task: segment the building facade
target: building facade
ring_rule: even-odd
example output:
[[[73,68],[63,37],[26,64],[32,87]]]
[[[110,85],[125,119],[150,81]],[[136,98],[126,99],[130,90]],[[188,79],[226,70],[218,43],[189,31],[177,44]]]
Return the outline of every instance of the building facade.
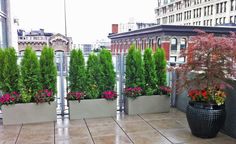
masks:
[[[213,26],[227,24],[236,24],[236,0],[157,0],[157,9],[156,7],[155,12],[157,23],[158,25],[162,25],[166,24],[171,25],[186,25],[207,26]]]
[[[236,32],[236,26],[235,28],[231,27],[217,27],[195,26],[191,26],[171,25],[161,25],[157,26],[144,29],[122,33],[111,34],[108,36],[111,40],[111,50],[113,54],[126,53],[128,52],[128,48],[133,44],[134,45],[143,52],[146,48],[152,48],[154,52],[157,48],[163,48],[165,51],[166,55],[166,59],[170,62],[184,62],[186,58],[180,57],[179,58],[179,54],[182,48],[183,49],[187,48],[192,44],[191,41],[191,37],[196,35],[197,34],[196,29],[202,30],[208,33],[213,33],[218,36],[227,35],[231,34],[228,32],[233,31],[231,32]]]
[[[56,53],[63,52],[69,52],[72,46],[72,38],[64,36],[64,35],[57,33],[59,34],[47,33],[43,31],[45,30],[41,29],[40,30],[32,31],[27,33],[23,30],[18,30],[18,51],[22,54],[27,46],[31,46],[36,52],[39,56],[44,46],[49,46],[53,48]]]
[[[10,0],[0,0],[0,48],[5,48],[11,46],[12,46],[11,31],[11,23],[10,6]]]

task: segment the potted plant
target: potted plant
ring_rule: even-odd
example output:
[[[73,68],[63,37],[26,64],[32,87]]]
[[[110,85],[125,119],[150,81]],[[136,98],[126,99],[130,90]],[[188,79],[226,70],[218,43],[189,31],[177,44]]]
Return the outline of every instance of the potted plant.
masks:
[[[190,100],[186,110],[186,114],[187,118],[192,134],[198,137],[206,138],[210,138],[215,137],[222,126],[223,126],[225,118],[225,107],[224,105],[226,97],[225,91],[225,87],[229,87],[228,79],[235,77],[236,72],[234,67],[235,53],[235,46],[234,46],[231,38],[227,37],[217,37],[212,34],[208,34],[199,30],[199,35],[192,38],[192,43],[187,50],[182,50],[182,56],[187,57],[187,61],[185,64],[181,65],[179,71],[181,75],[179,79],[183,82],[179,86],[188,90],[188,95],[190,98]]]
[[[164,55],[162,60],[160,57],[160,51],[157,51],[154,58],[152,50],[153,49],[147,48],[144,53],[143,60],[142,62],[142,56],[140,51],[136,50],[133,45],[129,50],[126,60],[126,87],[124,92],[125,96],[125,112],[130,115],[135,114],[150,113],[165,112],[169,112],[170,108],[170,100],[169,96],[162,96],[165,94],[169,95],[170,91],[164,91],[167,89],[162,89],[158,88],[162,85],[157,85],[157,80],[162,81],[167,80],[160,77],[159,71],[166,73],[166,65],[162,67],[157,67],[161,69],[156,69],[157,65],[163,61],[165,61]],[[165,74],[161,76],[166,76]],[[164,88],[165,81],[163,85]]]
[[[1,98],[0,102],[2,106],[3,116],[3,124],[6,125],[12,124],[33,123],[51,121],[56,121],[56,104],[54,101],[53,91],[42,85],[40,77],[41,77],[39,62],[37,57],[34,51],[29,47],[27,47],[24,54],[23,58],[21,62],[21,75],[19,85],[19,91],[15,90],[16,91],[6,91],[4,95]],[[8,57],[15,61],[11,63],[17,68],[17,57],[15,53]],[[45,59],[48,61],[54,61],[54,58],[46,56]],[[43,57],[49,50],[44,49],[42,53]],[[5,77],[11,75],[12,71],[8,71],[9,75],[5,75]],[[50,82],[53,78],[47,77]],[[50,75],[52,74],[44,73],[44,75]],[[50,51],[50,55],[53,54],[53,51]],[[43,69],[46,65],[42,65]],[[10,61],[8,60],[4,65]],[[14,85],[18,85],[17,83]],[[51,84],[52,85],[53,81]]]
[[[71,53],[70,70],[69,81],[71,84],[76,82],[76,77],[79,78],[86,76],[86,80],[78,85],[70,87],[70,91],[67,96],[67,100],[69,101],[69,111],[70,119],[94,118],[99,117],[104,117],[115,116],[116,112],[116,98],[117,96],[115,91],[113,91],[115,82],[115,75],[110,52],[104,49],[100,53],[98,57],[93,53],[89,55],[86,70],[84,65],[85,65],[83,56],[82,51],[78,51],[74,50]],[[81,85],[85,85],[82,89]],[[76,71],[73,74],[72,70]],[[75,63],[74,65],[73,60]]]

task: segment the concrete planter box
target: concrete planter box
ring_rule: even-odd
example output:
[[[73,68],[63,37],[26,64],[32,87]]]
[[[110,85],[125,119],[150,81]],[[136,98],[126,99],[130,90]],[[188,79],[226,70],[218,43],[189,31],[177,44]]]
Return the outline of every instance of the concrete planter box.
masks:
[[[105,99],[90,99],[86,100],[81,100],[80,102],[76,101],[69,101],[69,118],[72,119],[76,119],[91,118],[108,117],[115,116],[116,114],[117,104],[117,100],[109,101]]]
[[[135,99],[130,98],[126,97],[125,98],[125,112],[130,115],[140,114],[151,113],[156,113],[169,112],[170,110],[170,97],[165,95],[154,95],[152,96],[140,96]]]
[[[56,109],[56,102],[54,101],[55,102],[51,102],[51,104],[45,103],[40,104],[32,103],[17,104],[11,105],[4,105],[2,106],[3,120],[3,125],[23,124],[30,123],[38,123],[43,122],[56,121],[57,116]]]

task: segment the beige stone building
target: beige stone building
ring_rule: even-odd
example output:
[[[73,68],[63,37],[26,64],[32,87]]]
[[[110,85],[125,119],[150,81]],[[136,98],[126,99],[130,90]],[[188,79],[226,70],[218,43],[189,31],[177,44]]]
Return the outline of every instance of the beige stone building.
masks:
[[[45,33],[43,29],[41,29],[37,31],[32,31],[28,33],[26,33],[22,30],[18,30],[18,49],[20,53],[23,53],[25,49],[27,46],[31,46],[36,52],[39,56],[44,46],[48,46],[52,47],[55,51],[55,53],[61,52],[65,52],[65,53],[69,52],[72,47],[72,39],[71,37],[67,37],[61,34]]]

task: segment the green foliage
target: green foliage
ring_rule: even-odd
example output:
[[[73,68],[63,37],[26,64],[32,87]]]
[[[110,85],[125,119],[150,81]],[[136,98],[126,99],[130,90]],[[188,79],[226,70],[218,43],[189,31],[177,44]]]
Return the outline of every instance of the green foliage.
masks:
[[[69,78],[68,76],[69,84],[69,90],[72,92],[83,92],[85,91],[86,81],[86,72],[84,59],[83,54],[81,50],[75,50],[75,49],[71,51],[70,65],[69,70]]]
[[[145,94],[149,95],[153,95],[156,91],[157,90],[156,81],[157,77],[155,73],[155,65],[152,54],[152,49],[150,48],[146,48],[144,54],[144,71],[145,83],[145,87],[144,92],[145,90]]]
[[[27,47],[24,53],[23,60],[22,58],[21,65],[21,91],[22,97],[21,101],[27,103],[33,100],[34,95],[41,89],[40,76],[40,65],[37,57],[35,52],[29,47]]]
[[[2,71],[3,71],[4,67],[4,58],[5,54],[3,49],[0,48],[0,89],[2,89],[2,87],[4,79]]]
[[[144,86],[144,74],[143,76],[144,71],[143,66],[143,62],[142,58],[141,51],[136,49],[133,44],[129,49],[128,54],[126,58],[126,87],[139,87],[143,88]]]
[[[167,84],[166,71],[166,67],[167,61],[166,63],[165,53],[164,49],[160,48],[158,48],[155,53],[154,55],[155,67],[155,71],[157,78],[157,85],[160,86],[166,86]]]
[[[111,52],[105,49],[102,49],[99,55],[100,64],[101,70],[101,80],[100,78],[101,84],[98,86],[100,87],[100,91],[102,92],[110,90],[114,90],[115,82],[116,82],[115,77],[114,67],[112,61],[112,54],[110,53]]]
[[[99,57],[94,54],[92,52],[89,56],[87,63],[87,79],[86,90],[86,94],[88,97],[86,98],[94,99],[99,98],[100,94],[101,96],[101,90],[100,92],[99,86],[101,83],[101,70],[100,63],[98,58]]]
[[[19,78],[19,68],[17,64],[17,56],[14,48],[6,48],[4,51],[4,53],[1,49],[0,55],[4,55],[2,56],[0,56],[0,60],[2,64],[1,75],[1,82],[2,82],[1,86],[1,90],[5,93],[18,92],[19,90],[19,82],[18,84]]]
[[[54,51],[53,49],[48,47],[44,47],[41,54],[40,58],[40,62],[41,80],[42,88],[45,89],[52,90],[53,94],[55,94],[57,89],[57,71],[56,66],[54,60]]]

